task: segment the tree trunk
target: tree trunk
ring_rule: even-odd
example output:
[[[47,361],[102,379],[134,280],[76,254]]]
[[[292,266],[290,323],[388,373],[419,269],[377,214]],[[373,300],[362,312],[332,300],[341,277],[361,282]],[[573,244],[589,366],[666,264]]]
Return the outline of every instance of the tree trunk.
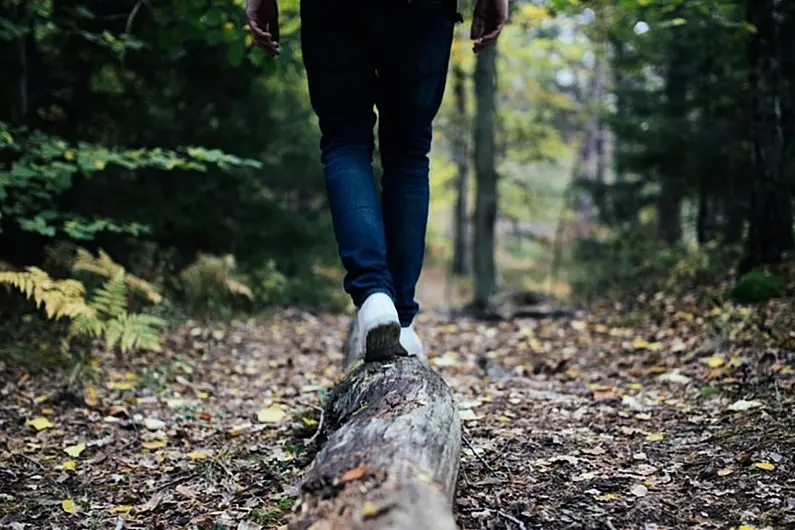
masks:
[[[497,53],[496,46],[492,46],[477,55],[475,72],[476,112],[474,134],[474,158],[477,182],[473,252],[474,276],[474,298],[473,305],[476,310],[485,310],[496,287],[495,244],[495,225],[498,201],[495,142],[496,94],[496,65]]]
[[[687,76],[684,70],[686,50],[681,41],[681,28],[672,28],[673,34],[669,45],[670,59],[666,75],[666,107],[667,129],[666,133],[667,147],[660,164],[661,188],[657,204],[658,216],[658,238],[668,244],[676,244],[680,242],[682,234],[681,206],[684,197],[683,158],[685,151],[687,128],[686,112],[687,108]]]
[[[456,530],[452,507],[461,450],[461,422],[452,392],[441,377],[416,358],[399,358],[392,361],[359,364],[332,391],[324,411],[323,436],[325,443],[302,482],[300,497],[291,529],[328,530],[370,529],[413,530],[430,527],[441,530]]]
[[[457,170],[456,183],[457,196],[454,212],[454,242],[452,266],[452,274],[457,275],[465,275],[468,271],[468,229],[468,182],[469,162],[466,127],[467,120],[466,109],[466,80],[464,71],[460,64],[456,63],[453,68],[453,90],[455,99],[456,119],[453,153]]]
[[[741,269],[747,270],[758,264],[779,262],[795,245],[795,237],[793,233],[792,180],[787,171],[791,166],[786,163],[787,140],[784,133],[783,103],[785,84],[782,79],[782,45],[781,26],[784,16],[782,0],[747,0],[747,18],[757,29],[750,39],[749,49],[750,71],[750,84],[753,96],[752,139],[752,149],[751,153],[753,176],[749,217],[750,226],[746,242],[746,254]]]

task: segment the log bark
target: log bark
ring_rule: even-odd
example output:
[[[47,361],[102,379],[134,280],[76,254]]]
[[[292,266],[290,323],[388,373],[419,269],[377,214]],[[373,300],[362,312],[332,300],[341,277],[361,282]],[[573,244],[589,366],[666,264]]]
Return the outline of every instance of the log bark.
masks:
[[[356,364],[332,392],[324,411],[324,430],[321,436],[325,443],[305,476],[291,529],[330,530],[344,529],[413,530],[432,527],[440,530],[455,529],[452,504],[458,472],[461,444],[461,422],[452,392],[439,375],[417,358],[398,358],[392,361]]]

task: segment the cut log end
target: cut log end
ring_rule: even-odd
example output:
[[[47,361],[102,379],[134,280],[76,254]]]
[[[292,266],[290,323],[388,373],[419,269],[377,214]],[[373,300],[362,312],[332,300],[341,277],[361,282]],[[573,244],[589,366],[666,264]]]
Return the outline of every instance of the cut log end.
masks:
[[[461,445],[461,422],[452,393],[439,375],[416,358],[399,358],[392,361],[362,364],[352,370],[332,392],[324,412],[326,442],[303,481],[297,512],[291,528],[320,530],[335,529],[425,529],[432,520],[433,528],[455,528],[452,512],[452,501],[457,477]]]

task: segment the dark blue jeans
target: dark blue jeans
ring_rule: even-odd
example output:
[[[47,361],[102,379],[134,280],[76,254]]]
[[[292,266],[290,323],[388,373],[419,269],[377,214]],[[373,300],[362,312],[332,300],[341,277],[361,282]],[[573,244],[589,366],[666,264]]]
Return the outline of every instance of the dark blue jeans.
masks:
[[[410,324],[419,309],[414,297],[423,262],[429,203],[429,153],[432,136],[432,122],[438,111],[445,87],[456,14],[456,0],[301,0],[301,41],[311,103],[318,118],[322,136],[321,147],[326,186],[340,258],[346,270],[344,286],[358,308],[371,293],[384,292],[393,297],[403,327]],[[372,168],[376,115],[373,108],[378,108],[379,149],[383,170],[380,202]]]

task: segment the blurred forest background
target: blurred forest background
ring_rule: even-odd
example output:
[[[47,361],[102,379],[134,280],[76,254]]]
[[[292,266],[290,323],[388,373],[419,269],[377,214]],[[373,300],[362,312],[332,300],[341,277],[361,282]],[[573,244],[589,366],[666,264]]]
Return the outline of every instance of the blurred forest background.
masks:
[[[679,0],[525,1],[512,2],[511,20],[497,48],[475,57],[468,38],[470,5],[460,5],[468,23],[457,27],[445,102],[437,121],[432,159],[432,205],[427,264],[419,294],[423,307],[489,307],[499,292],[528,290],[580,303],[652,289],[750,273],[753,284],[743,291],[750,298],[782,295],[785,285],[756,267],[792,258],[795,155],[795,4],[774,0]],[[15,334],[35,325],[35,308],[20,291],[45,308],[47,317],[62,323],[68,340],[95,335],[123,348],[156,346],[159,330],[176,316],[222,317],[289,306],[334,310],[347,309],[324,192],[316,123],[309,105],[299,46],[298,0],[281,0],[282,57],[267,60],[255,49],[244,22],[244,0],[3,0],[0,10],[0,261],[0,323]]]

